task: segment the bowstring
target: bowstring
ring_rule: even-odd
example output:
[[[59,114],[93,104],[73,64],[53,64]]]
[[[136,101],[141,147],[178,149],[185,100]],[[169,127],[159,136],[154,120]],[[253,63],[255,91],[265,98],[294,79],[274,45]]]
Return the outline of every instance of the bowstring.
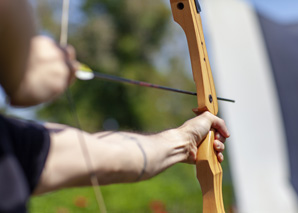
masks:
[[[80,123],[79,119],[73,99],[70,92],[69,88],[66,89],[66,94],[77,129],[78,129],[77,134],[77,135],[82,153],[87,169],[89,173],[90,180],[100,212],[102,213],[106,213],[107,212],[104,200],[102,195],[97,177],[95,171],[94,167],[92,163],[89,151],[87,147],[87,145]],[[68,30],[69,8],[70,0],[63,0],[62,16],[61,21],[60,47],[67,47],[68,39]]]

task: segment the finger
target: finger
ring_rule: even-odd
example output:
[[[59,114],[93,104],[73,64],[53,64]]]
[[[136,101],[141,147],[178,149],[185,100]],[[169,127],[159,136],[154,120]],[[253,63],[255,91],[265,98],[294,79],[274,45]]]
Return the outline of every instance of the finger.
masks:
[[[223,137],[227,138],[231,135],[230,134],[228,130],[224,120],[219,118],[215,116],[213,116],[212,119],[212,128],[215,128]]]
[[[67,55],[68,57],[68,61],[71,72],[70,81],[74,80],[75,78],[75,73],[79,68],[80,64],[76,59],[76,53],[75,49],[72,45],[68,45],[65,50],[66,50]]]
[[[215,129],[219,132],[220,132],[220,134],[227,138],[228,137],[231,135],[229,133],[227,127],[223,119],[221,119],[218,117],[214,115],[209,112],[204,112],[204,113],[200,115],[206,118],[211,122],[211,127]]]
[[[221,142],[217,140],[214,140],[214,144],[213,144],[215,151],[220,152],[224,151],[225,147],[225,145]]]
[[[224,161],[224,154],[223,156],[222,152],[218,152],[217,154],[217,158],[220,163]]]
[[[223,143],[226,141],[226,138],[222,136],[219,132],[216,132],[215,135],[215,140],[218,140]]]
[[[67,66],[69,70],[68,85],[69,85],[76,79],[75,77],[75,73],[78,69],[79,65],[79,62],[76,61],[76,54],[75,50],[73,46],[69,45],[66,47],[62,47],[58,45],[57,45],[62,52],[63,52],[64,56],[65,63]]]
[[[76,59],[76,53],[75,49],[72,45],[68,45],[66,48],[66,51],[70,60],[73,61],[77,60]]]

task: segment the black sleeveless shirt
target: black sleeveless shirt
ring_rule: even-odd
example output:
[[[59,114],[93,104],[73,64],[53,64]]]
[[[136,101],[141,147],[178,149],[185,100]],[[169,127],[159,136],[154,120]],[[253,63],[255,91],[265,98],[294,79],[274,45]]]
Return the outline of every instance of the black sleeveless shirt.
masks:
[[[48,154],[50,143],[50,138],[48,130],[40,124],[6,117],[0,114],[0,212],[26,212],[26,204],[30,196],[38,183],[42,171]]]

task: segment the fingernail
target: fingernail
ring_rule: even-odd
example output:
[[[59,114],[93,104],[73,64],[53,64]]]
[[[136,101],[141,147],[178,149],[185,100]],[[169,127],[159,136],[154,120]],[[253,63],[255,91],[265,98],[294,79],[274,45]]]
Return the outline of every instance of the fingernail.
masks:
[[[219,139],[220,138],[220,134],[217,132],[215,136],[216,139]]]

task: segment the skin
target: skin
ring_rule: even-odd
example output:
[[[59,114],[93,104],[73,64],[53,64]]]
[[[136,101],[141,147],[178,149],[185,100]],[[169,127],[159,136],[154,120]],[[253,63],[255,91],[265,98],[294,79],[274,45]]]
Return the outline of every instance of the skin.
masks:
[[[86,168],[85,157],[82,153],[81,144],[83,136],[91,160],[92,166],[100,185],[119,183],[134,182],[138,180],[145,180],[151,178],[173,165],[180,162],[195,164],[197,148],[205,137],[211,128],[216,130],[214,146],[219,162],[223,161],[224,142],[229,135],[227,128],[223,120],[207,112],[186,122],[178,128],[168,130],[152,135],[147,135],[124,132],[101,132],[94,134],[87,133],[68,126],[50,123],[44,125],[50,132],[51,144],[48,157],[36,190],[35,195],[67,187],[90,185],[89,172]],[[25,0],[10,0],[0,2],[0,45],[0,82],[10,99],[12,104],[16,106],[30,106],[49,101],[61,94],[71,83],[78,63],[75,58],[74,48],[62,49],[52,40],[43,36],[34,36],[33,22],[30,16],[30,9]],[[138,179],[143,169],[145,173]],[[144,167],[145,158],[148,164]]]
[[[30,13],[31,10],[29,6],[26,1],[21,1],[15,0],[9,1],[5,0],[0,2],[0,60],[0,82],[3,87],[8,95],[12,98],[21,82],[24,77],[26,63],[30,46],[30,41],[34,33],[35,35],[33,22]]]
[[[135,182],[142,170],[144,165],[144,157],[140,149],[137,144],[141,145],[146,154],[147,164],[144,175],[140,179],[145,180],[151,178],[173,165],[180,162],[195,164],[197,149],[203,139],[204,139],[212,126],[216,131],[214,145],[219,162],[223,161],[222,151],[224,150],[224,143],[229,134],[224,121],[208,112],[185,122],[182,126],[151,135],[146,135],[124,132],[100,132],[95,134],[91,134],[84,132],[78,132],[79,130],[58,124],[46,124],[46,127],[51,130],[51,146],[48,158],[39,185],[34,193],[39,194],[67,187],[91,185],[83,154],[80,145],[81,142],[78,136],[80,133],[84,138],[91,158],[92,164],[100,185],[119,183]]]
[[[44,36],[36,36],[33,20],[31,16],[32,12],[30,6],[26,0],[5,0],[0,2],[0,83],[8,96],[12,105],[22,107],[35,105],[49,101],[62,94],[69,85],[74,77],[74,73],[78,64],[75,60],[75,52],[72,47],[64,48],[59,47],[53,40]]]
[[[24,77],[17,88],[16,92],[11,97],[11,104],[19,106],[30,106],[45,102],[50,101],[64,92],[74,77],[75,68],[76,62],[71,58],[74,56],[66,51],[71,49],[63,49],[57,46],[57,44],[52,40],[43,36],[34,36],[31,40],[30,50]]]

